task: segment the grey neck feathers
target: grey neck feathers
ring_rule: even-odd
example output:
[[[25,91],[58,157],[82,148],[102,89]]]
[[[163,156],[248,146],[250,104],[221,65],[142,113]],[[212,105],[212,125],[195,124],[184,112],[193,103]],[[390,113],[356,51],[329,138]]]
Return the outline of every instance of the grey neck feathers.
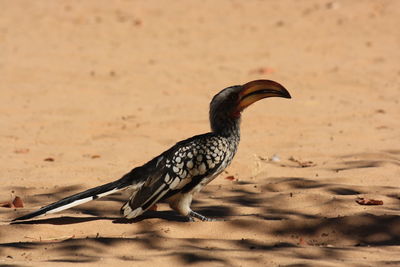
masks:
[[[226,137],[229,137],[234,138],[239,140],[240,138],[240,124],[241,120],[239,116],[239,118],[232,118],[228,116],[220,116],[223,114],[214,115],[216,114],[210,114],[210,119],[211,129],[213,133]]]

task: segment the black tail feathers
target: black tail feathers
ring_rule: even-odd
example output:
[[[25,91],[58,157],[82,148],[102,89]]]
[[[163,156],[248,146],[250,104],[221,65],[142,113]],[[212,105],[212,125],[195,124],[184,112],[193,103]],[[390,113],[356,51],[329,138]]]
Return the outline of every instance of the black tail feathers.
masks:
[[[12,220],[13,221],[30,219],[35,217],[60,211],[79,205],[116,192],[127,187],[131,185],[131,180],[129,176],[130,175],[126,175],[120,179],[116,181],[105,184],[76,194],[65,198],[41,208],[36,211],[17,218]]]

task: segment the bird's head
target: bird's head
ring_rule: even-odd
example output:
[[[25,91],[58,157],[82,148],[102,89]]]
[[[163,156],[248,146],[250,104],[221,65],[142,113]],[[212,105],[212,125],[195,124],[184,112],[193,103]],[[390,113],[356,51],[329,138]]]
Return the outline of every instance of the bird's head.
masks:
[[[231,121],[240,119],[241,112],[250,105],[264,98],[273,97],[291,98],[289,92],[279,83],[269,80],[255,80],[242,85],[232,86],[224,89],[214,96],[210,104],[210,118],[211,126],[213,131],[222,131],[221,127],[225,127],[225,124]]]

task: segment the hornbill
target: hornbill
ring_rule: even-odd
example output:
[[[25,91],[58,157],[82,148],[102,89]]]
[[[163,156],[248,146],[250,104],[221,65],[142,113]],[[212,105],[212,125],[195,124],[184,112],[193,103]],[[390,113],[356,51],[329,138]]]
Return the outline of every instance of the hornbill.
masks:
[[[193,195],[198,192],[221,173],[231,162],[237,150],[240,138],[240,128],[241,112],[247,107],[255,102],[264,98],[275,97],[291,98],[289,92],[279,83],[269,80],[255,80],[242,85],[227,87],[214,96],[210,104],[209,118],[211,126],[211,132],[195,136],[177,143],[172,147],[143,165],[135,168],[118,180],[105,184],[65,198],[41,208],[36,211],[17,218],[12,221],[30,219],[42,215],[58,212],[116,192],[129,187],[133,192],[130,198],[121,208],[121,214],[128,219],[134,218],[142,214],[156,203],[164,200],[169,203],[171,208],[192,221],[196,218],[206,222],[212,220],[190,209]]]

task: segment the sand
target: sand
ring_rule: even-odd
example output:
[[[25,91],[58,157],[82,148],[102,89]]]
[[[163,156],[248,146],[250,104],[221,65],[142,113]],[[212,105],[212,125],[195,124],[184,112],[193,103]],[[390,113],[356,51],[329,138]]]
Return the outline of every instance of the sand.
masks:
[[[400,103],[400,0],[327,1],[314,0],[298,1],[55,1],[2,1],[0,15],[0,201],[9,201],[18,195],[24,202],[24,208],[0,208],[0,266],[60,266],[76,264],[87,266],[174,266],[178,265],[249,266],[400,266]],[[241,144],[232,165],[194,198],[193,209],[206,215],[223,219],[216,222],[186,222],[164,204],[158,205],[158,210],[134,221],[120,220],[119,209],[130,193],[124,192],[25,223],[9,225],[9,220],[69,195],[117,179],[136,166],[141,165],[182,139],[208,131],[208,106],[212,96],[227,86],[245,83],[255,79],[271,79],[282,83],[291,93],[292,99],[271,98],[258,102],[243,113]],[[368,206],[357,204],[357,198],[381,200],[383,205]]]

